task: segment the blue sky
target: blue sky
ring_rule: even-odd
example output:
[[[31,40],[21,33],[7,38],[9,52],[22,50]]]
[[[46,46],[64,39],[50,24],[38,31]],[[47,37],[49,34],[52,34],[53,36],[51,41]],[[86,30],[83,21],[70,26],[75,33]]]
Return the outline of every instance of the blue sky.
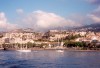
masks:
[[[89,12],[95,8],[96,7],[90,4],[85,1],[81,0],[0,0],[0,10],[1,12],[5,12],[8,16],[8,17],[12,16],[13,17],[16,13],[16,9],[22,9],[26,12],[28,13],[33,11],[40,10],[46,11],[49,12],[53,12],[62,16],[66,16],[74,13],[83,13],[84,14]]]
[[[62,16],[61,17],[66,19],[66,18],[70,17],[70,16],[75,14],[82,15],[84,17],[92,13],[92,11],[93,11],[98,8],[98,7],[100,3],[99,3],[100,1],[98,0],[0,0],[0,12],[4,13],[5,15],[5,19],[6,17],[8,22],[9,20],[9,23],[14,24],[16,23],[17,25],[16,20],[17,22],[20,17],[21,19],[19,20],[23,19],[19,16],[21,15],[18,15],[18,12],[15,12],[19,9],[21,9],[24,14],[25,17],[21,16],[24,18],[26,18],[28,14],[31,14],[32,12],[40,10],[41,11],[48,13],[53,13],[58,16]],[[22,22],[21,20],[20,22]],[[18,25],[20,25],[19,23]]]

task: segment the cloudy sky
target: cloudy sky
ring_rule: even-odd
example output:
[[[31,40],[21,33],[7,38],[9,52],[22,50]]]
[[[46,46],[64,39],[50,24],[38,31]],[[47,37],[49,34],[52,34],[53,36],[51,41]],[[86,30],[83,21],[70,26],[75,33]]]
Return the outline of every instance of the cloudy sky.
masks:
[[[50,29],[65,28],[77,26],[81,26],[87,24],[96,23],[100,23],[100,0],[0,0],[0,30],[7,30],[21,28],[33,28],[35,30],[46,30]]]

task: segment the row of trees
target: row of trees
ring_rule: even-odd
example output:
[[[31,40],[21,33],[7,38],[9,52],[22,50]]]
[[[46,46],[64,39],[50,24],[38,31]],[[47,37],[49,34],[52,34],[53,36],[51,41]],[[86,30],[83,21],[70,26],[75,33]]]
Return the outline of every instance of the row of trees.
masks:
[[[69,41],[65,41],[64,46],[69,47],[86,47],[86,43],[84,42],[77,42]]]
[[[70,41],[66,41],[64,44],[65,47],[76,47],[87,48],[91,48],[89,49],[94,48],[100,48],[100,44],[98,44],[95,42],[90,42],[92,43],[86,42],[76,42]]]
[[[27,48],[32,48],[37,47],[42,48],[48,44],[43,44],[45,43],[41,44],[37,44],[29,42],[25,44],[14,43],[12,44],[2,44],[2,47],[5,48],[21,48],[21,47],[25,48],[27,45]]]

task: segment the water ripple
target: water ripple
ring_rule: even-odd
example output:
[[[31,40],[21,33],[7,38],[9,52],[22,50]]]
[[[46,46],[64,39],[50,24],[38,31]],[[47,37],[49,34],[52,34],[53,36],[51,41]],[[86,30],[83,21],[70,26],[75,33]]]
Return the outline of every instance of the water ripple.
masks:
[[[100,52],[93,51],[89,52],[85,51],[87,52],[83,51],[85,52],[80,51],[82,52],[78,51],[66,51],[63,53],[58,53],[58,52],[49,50],[47,51],[43,50],[45,51],[41,51],[35,52],[34,51],[30,53],[22,53],[14,51],[1,51],[0,54],[0,68],[100,68]]]

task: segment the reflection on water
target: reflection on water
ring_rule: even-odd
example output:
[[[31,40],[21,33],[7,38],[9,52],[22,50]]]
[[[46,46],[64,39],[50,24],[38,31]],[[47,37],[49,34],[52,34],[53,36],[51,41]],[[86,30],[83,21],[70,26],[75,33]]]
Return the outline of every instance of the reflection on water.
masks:
[[[48,58],[53,60],[58,59],[59,59],[59,58],[64,56],[64,53],[58,53],[55,51],[35,51],[31,52],[28,53],[26,52],[27,53],[23,52],[25,53],[21,52],[15,52],[16,56],[16,58],[29,60],[30,59],[40,59],[40,58],[44,59],[48,59]]]
[[[51,51],[53,50],[44,50],[39,51],[33,51],[29,53],[25,53],[14,51],[0,51],[0,68],[100,68],[100,52],[93,51],[89,52],[87,52],[83,51],[85,52],[78,51],[80,52],[76,51],[72,51],[56,52],[55,50]]]

